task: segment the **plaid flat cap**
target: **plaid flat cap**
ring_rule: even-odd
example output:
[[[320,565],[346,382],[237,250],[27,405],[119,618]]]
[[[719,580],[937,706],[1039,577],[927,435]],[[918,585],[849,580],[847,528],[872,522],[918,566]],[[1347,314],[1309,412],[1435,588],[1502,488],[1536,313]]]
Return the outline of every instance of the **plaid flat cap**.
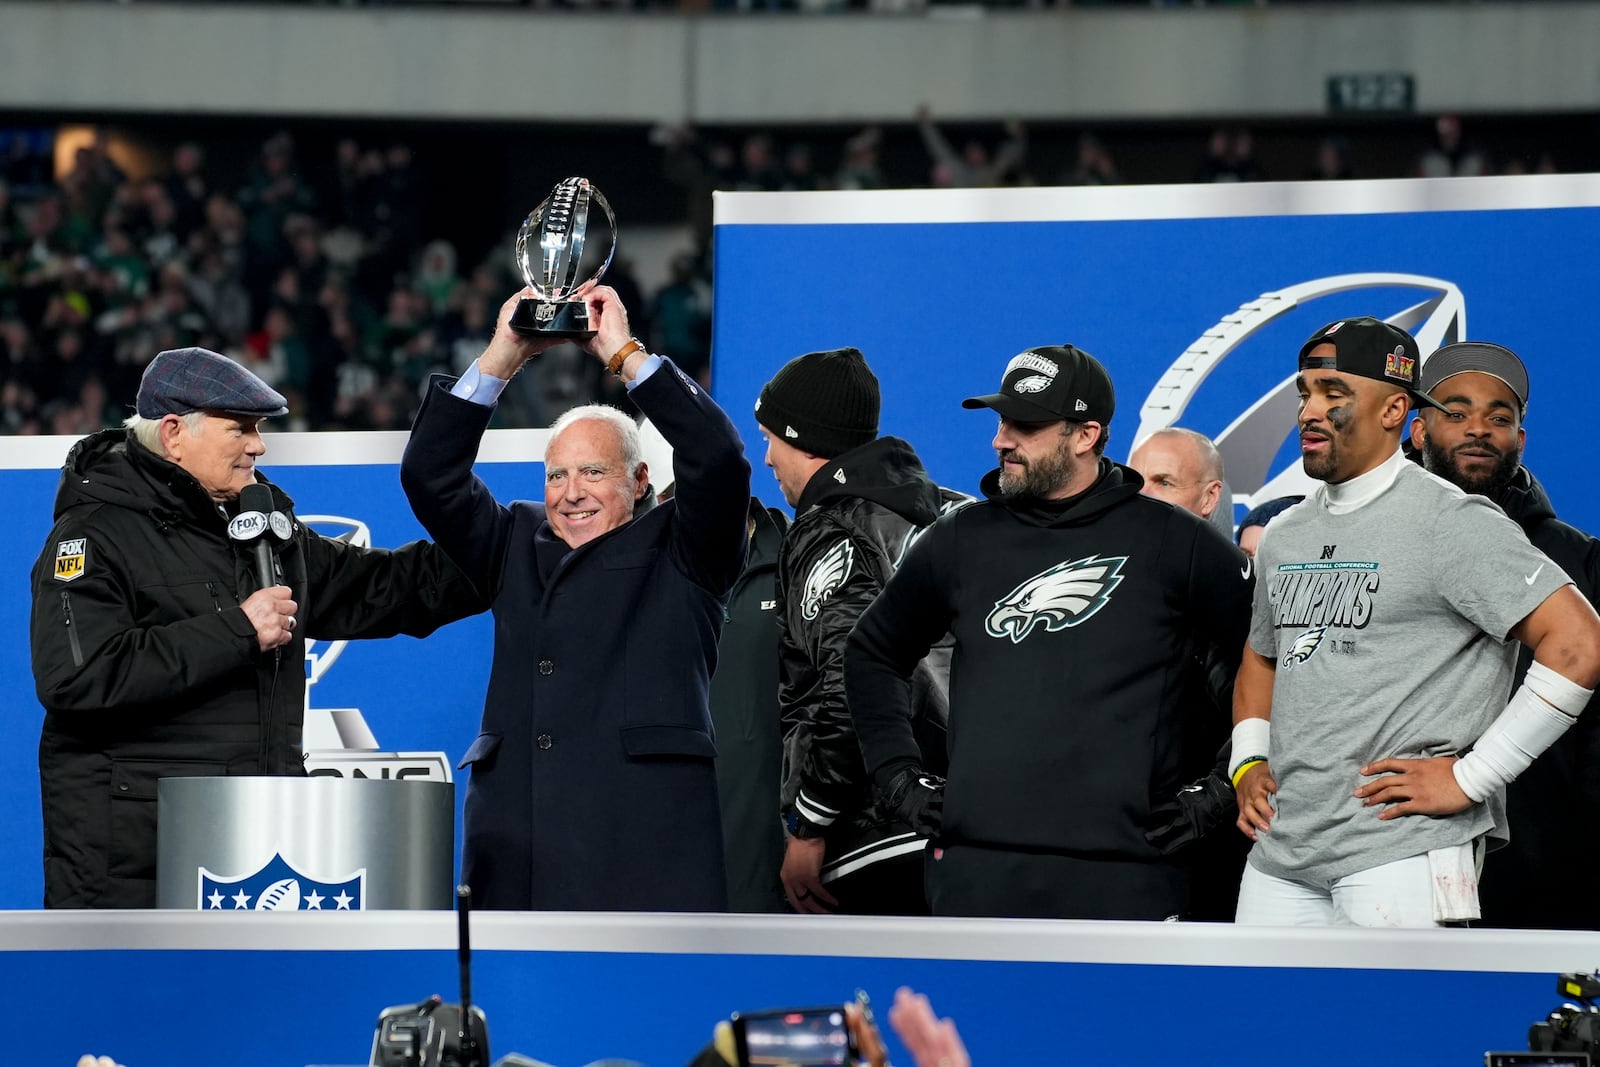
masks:
[[[136,412],[143,418],[157,419],[167,414],[181,414],[193,411],[213,411],[259,416],[281,416],[288,412],[285,398],[258,377],[230,358],[203,348],[190,347],[160,352],[145,369],[136,397]]]

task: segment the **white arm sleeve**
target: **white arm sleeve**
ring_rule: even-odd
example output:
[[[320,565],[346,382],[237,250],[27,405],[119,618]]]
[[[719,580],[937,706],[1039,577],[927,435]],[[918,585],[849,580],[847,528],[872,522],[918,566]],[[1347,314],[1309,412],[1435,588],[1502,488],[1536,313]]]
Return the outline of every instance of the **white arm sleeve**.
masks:
[[[1234,725],[1232,733],[1232,745],[1229,760],[1229,773],[1230,779],[1237,774],[1239,767],[1246,762],[1259,759],[1267,759],[1269,755],[1270,721],[1264,718],[1250,717],[1242,720]]]
[[[1479,803],[1522,773],[1570,727],[1587,704],[1593,693],[1536,661],[1531,663],[1523,684],[1514,694],[1504,710],[1483,734],[1468,755],[1457,761],[1452,770],[1459,786],[1470,799]]]

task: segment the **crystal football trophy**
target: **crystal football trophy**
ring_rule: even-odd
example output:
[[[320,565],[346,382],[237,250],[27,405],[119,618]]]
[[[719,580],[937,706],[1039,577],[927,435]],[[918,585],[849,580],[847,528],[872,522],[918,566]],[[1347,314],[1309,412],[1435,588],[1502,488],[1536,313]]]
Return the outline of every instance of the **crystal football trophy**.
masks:
[[[530,337],[581,340],[594,335],[581,291],[604,275],[616,250],[616,220],[606,198],[584,177],[571,177],[558,183],[548,198],[528,215],[517,234],[515,249],[516,263],[524,280],[537,296],[520,300],[509,322],[511,330]],[[597,269],[581,276],[591,204],[600,207],[609,225],[609,245]],[[598,246],[589,249],[592,259]]]

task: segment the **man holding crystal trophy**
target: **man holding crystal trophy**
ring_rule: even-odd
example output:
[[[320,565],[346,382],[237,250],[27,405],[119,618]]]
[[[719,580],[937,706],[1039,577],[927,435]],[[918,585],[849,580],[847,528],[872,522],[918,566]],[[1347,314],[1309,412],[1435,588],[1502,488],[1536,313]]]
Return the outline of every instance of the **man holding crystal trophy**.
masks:
[[[464,810],[463,877],[483,908],[542,910],[725,910],[726,886],[708,696],[726,598],[742,567],[750,471],[740,439],[725,413],[670,360],[649,354],[631,334],[627,312],[612,289],[598,283],[615,249],[615,219],[603,195],[585,178],[568,178],[528,217],[517,237],[517,261],[528,287],[502,304],[492,341],[459,380],[431,380],[402,461],[401,482],[419,522],[492,603],[495,619],[493,661],[480,732],[461,763],[471,769]],[[634,420],[615,408],[591,404],[565,413],[548,431],[543,501],[498,502],[471,468],[500,391],[530,358],[570,340],[616,375],[673,449],[674,499],[656,505]],[[609,246],[588,238],[595,207],[610,228]],[[599,266],[585,271],[586,251]]]

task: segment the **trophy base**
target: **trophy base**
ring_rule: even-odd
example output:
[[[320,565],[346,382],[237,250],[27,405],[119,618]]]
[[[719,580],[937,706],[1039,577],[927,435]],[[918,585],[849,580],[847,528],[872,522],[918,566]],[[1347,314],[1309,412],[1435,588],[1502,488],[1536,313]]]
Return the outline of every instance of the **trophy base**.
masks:
[[[586,304],[581,300],[571,301],[524,298],[517,305],[508,323],[509,329],[523,336],[548,339],[583,340],[594,336],[596,331],[590,326]]]

